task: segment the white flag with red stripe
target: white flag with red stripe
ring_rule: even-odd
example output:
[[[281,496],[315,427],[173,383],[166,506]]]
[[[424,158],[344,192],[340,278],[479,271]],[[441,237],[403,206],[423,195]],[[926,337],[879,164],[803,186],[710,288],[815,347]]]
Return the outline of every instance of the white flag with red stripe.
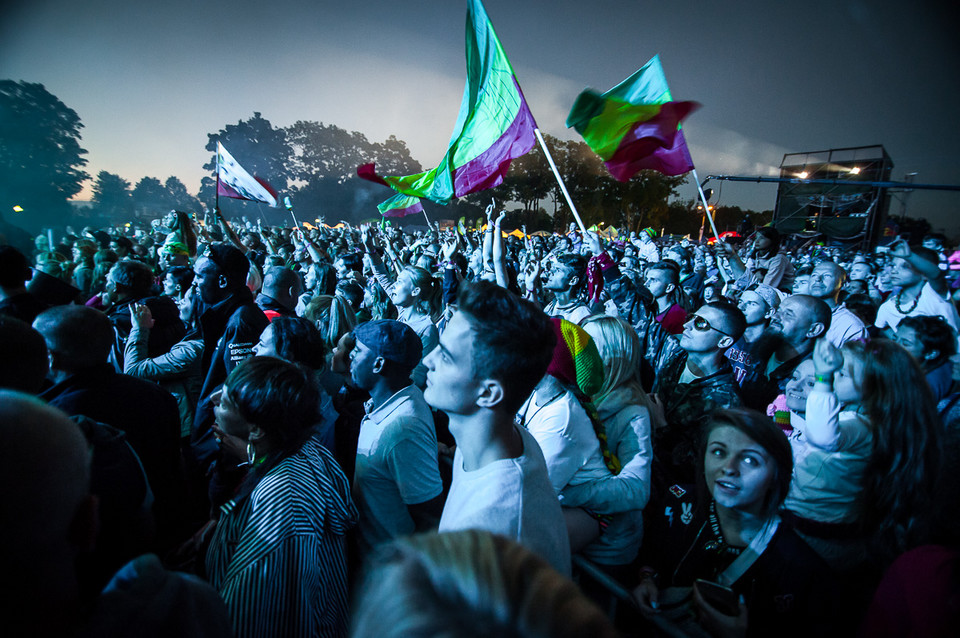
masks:
[[[218,140],[217,145],[218,160],[217,158],[218,174],[217,191],[219,195],[232,198],[261,202],[272,207],[278,207],[278,197],[276,191],[263,179],[253,176],[238,163]]]

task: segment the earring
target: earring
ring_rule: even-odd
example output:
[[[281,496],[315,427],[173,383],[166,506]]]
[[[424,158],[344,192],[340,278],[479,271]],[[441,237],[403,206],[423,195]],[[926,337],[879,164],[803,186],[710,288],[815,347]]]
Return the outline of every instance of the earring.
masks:
[[[253,443],[248,442],[247,449],[247,457],[249,465],[253,465],[256,459],[256,452]]]

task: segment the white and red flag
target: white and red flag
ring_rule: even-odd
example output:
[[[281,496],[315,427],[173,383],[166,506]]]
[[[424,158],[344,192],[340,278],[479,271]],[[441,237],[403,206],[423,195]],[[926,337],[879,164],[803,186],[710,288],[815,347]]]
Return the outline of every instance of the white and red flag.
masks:
[[[278,204],[278,197],[276,192],[266,181],[247,172],[230,154],[218,140],[217,145],[217,167],[218,171],[217,194],[227,197],[260,202],[276,208]]]

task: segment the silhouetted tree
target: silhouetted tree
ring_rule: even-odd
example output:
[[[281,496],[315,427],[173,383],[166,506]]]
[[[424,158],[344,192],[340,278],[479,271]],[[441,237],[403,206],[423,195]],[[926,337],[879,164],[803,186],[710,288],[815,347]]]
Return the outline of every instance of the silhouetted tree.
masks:
[[[160,212],[170,208],[169,193],[159,179],[151,177],[143,177],[135,186],[131,194],[132,203],[135,214],[139,216],[155,217]]]
[[[199,200],[188,192],[187,188],[176,176],[171,176],[165,181],[164,186],[168,194],[171,208],[188,212],[202,212],[202,206]]]
[[[58,218],[61,222],[71,212],[67,200],[79,192],[89,175],[81,169],[88,161],[83,157],[87,152],[80,145],[82,123],[76,112],[46,90],[42,84],[1,80],[0,85],[0,208],[10,220],[35,229]],[[10,213],[14,205],[23,206],[23,216]]]
[[[342,220],[355,222],[379,216],[375,205],[391,196],[391,190],[359,179],[356,174],[357,165],[375,161],[378,171],[388,174],[412,174],[420,171],[421,167],[411,156],[405,143],[392,136],[383,143],[371,143],[362,133],[346,131],[338,126],[309,121],[299,121],[286,129],[293,153],[290,165],[292,179],[296,181],[290,190],[298,211],[302,211],[305,220],[322,216],[331,221]]]
[[[113,221],[117,221],[129,219],[133,212],[133,201],[129,182],[117,175],[104,171],[99,171],[93,185],[93,205],[96,213]]]

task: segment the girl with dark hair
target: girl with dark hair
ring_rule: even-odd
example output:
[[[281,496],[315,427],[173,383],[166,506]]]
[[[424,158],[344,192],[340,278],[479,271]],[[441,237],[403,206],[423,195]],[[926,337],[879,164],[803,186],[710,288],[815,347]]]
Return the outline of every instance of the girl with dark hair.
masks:
[[[702,482],[695,495],[677,485],[671,488],[667,508],[652,517],[643,544],[641,582],[633,593],[645,616],[661,614],[682,627],[698,623],[712,635],[779,636],[808,636],[836,632],[836,617],[827,609],[833,601],[833,579],[828,567],[777,514],[789,487],[793,463],[790,447],[780,428],[760,413],[744,409],[717,410],[703,431]],[[699,621],[691,614],[696,609]]]
[[[886,562],[924,540],[929,532],[925,517],[932,509],[931,499],[939,464],[939,421],[932,395],[920,368],[907,351],[893,342],[881,339],[870,342],[850,341],[840,351],[823,339],[817,342],[813,356],[815,383],[807,398],[805,419],[791,421],[798,432],[791,439],[797,466],[786,503],[787,517],[803,537],[834,569],[848,571],[866,563],[868,543],[874,557]]]
[[[223,507],[205,559],[208,578],[226,603],[237,636],[343,636],[347,630],[347,605],[345,533],[357,523],[357,512],[351,500],[348,481],[330,453],[318,442],[313,427],[317,420],[317,391],[308,370],[272,357],[253,357],[236,366],[214,398],[216,421],[214,428],[225,458],[248,463],[248,472],[235,497]]]
[[[165,244],[169,244],[175,242],[183,243],[187,248],[190,259],[197,257],[197,237],[193,227],[192,222],[188,213],[181,211],[174,210],[169,212],[164,219],[164,226],[170,231],[165,240]]]
[[[327,449],[336,454],[335,446],[334,427],[339,415],[334,407],[331,396],[336,394],[343,382],[343,377],[332,372],[327,364],[327,346],[322,335],[312,322],[305,318],[280,316],[276,318],[265,328],[253,350],[254,356],[271,356],[304,366],[311,371],[318,393],[318,413],[319,419],[316,427],[320,441]]]

